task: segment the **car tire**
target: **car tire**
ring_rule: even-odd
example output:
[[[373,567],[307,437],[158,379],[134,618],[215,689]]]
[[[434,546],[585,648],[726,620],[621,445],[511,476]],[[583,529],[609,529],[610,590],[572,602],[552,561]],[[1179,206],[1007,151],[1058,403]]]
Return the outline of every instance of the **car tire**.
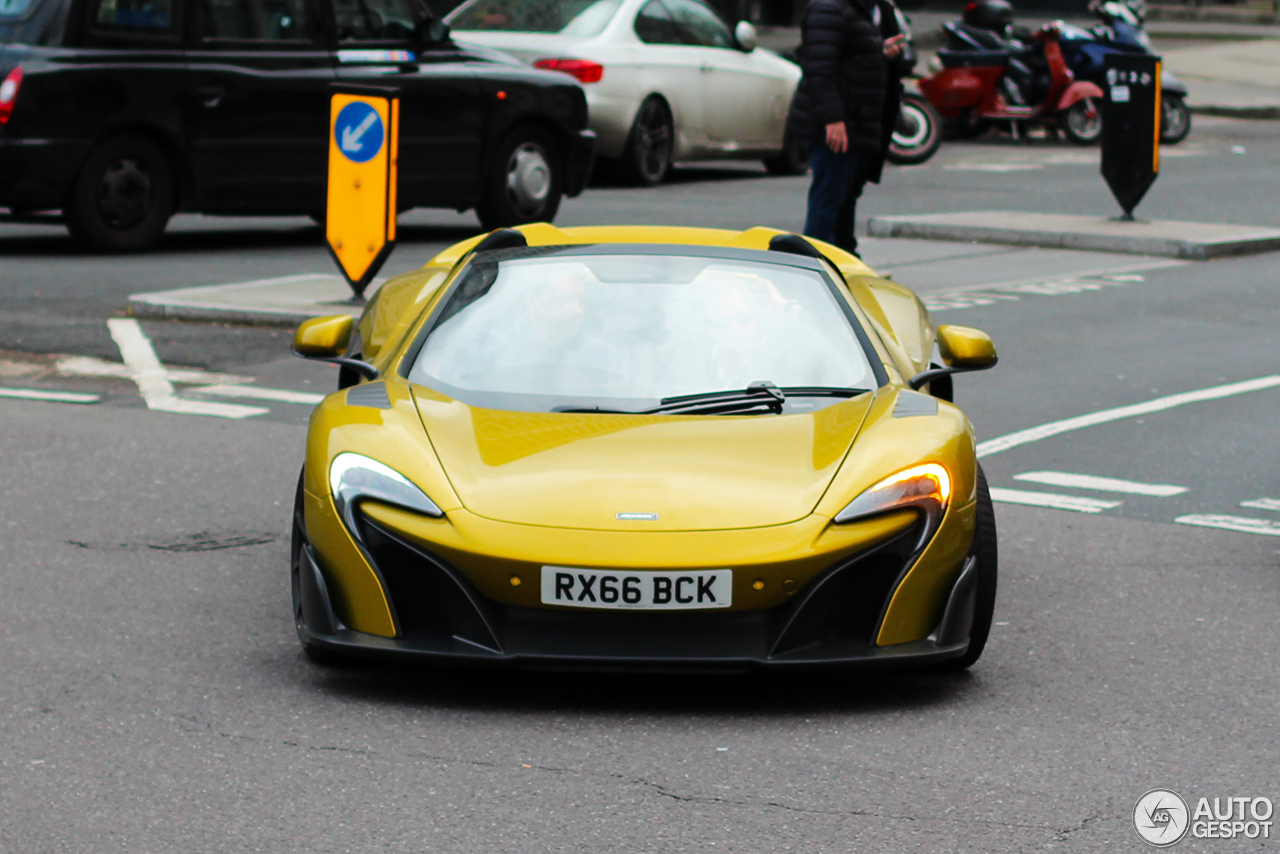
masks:
[[[1077,145],[1090,146],[1098,143],[1102,134],[1102,116],[1092,98],[1085,98],[1069,106],[1061,115],[1061,127],[1068,139]]]
[[[296,633],[304,653],[313,663],[324,665],[336,664],[342,660],[341,656],[307,641],[303,614],[301,588],[301,552],[308,542],[305,529],[304,512],[304,473],[300,473],[295,498],[290,549],[290,574],[292,607]]]
[[[85,247],[100,252],[121,252],[140,251],[151,247],[159,240],[174,209],[175,197],[173,169],[168,157],[157,143],[143,134],[126,133],[111,137],[98,144],[85,159],[75,179],[64,207],[64,217],[70,234]]]
[[[782,176],[803,176],[809,171],[809,155],[807,143],[788,130],[784,135],[783,142],[783,150],[778,154],[762,160],[768,174]]]
[[[550,132],[537,125],[523,124],[507,133],[498,145],[477,210],[481,224],[487,231],[536,222],[549,222],[554,219],[564,192],[563,162],[560,153],[560,147]]]
[[[1187,137],[1191,128],[1191,113],[1182,96],[1167,94],[1162,97],[1161,126],[1160,140],[1162,144],[1170,145],[1179,143]]]
[[[976,663],[983,653],[993,620],[998,574],[997,538],[993,505],[983,469],[977,466],[977,500],[974,539],[971,552],[977,561],[977,586],[969,645],[963,656],[946,662],[944,668],[950,670],[964,670]]]
[[[903,95],[899,116],[886,153],[886,158],[889,162],[900,165],[916,165],[926,162],[937,152],[942,140],[941,119],[936,110],[925,97],[911,93]]]
[[[622,159],[623,172],[629,183],[640,186],[656,186],[666,179],[672,163],[674,152],[674,124],[670,109],[662,98],[651,96],[641,104],[631,129]]]

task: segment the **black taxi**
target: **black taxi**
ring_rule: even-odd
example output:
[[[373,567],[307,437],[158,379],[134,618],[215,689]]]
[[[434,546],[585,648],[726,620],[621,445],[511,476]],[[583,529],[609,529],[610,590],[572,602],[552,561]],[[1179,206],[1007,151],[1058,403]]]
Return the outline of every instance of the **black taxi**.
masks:
[[[589,173],[593,145],[583,90],[568,74],[531,68],[503,54],[457,45],[422,0],[0,0],[0,203],[14,217],[59,210],[74,237],[100,250],[139,250],[156,242],[176,210],[221,215],[301,214],[321,218],[325,208],[330,94],[335,83],[395,87],[401,92],[398,207],[474,208],[486,229],[553,219],[562,196],[580,193]]]

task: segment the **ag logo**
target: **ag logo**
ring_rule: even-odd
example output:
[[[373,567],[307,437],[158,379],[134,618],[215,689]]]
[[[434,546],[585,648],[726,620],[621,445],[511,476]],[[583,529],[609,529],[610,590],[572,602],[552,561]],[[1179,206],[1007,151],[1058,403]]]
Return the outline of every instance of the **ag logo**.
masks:
[[[1186,802],[1177,794],[1169,790],[1155,789],[1144,794],[1136,804],[1133,817],[1135,827],[1145,842],[1157,847],[1165,847],[1173,845],[1182,839],[1188,831],[1190,815]]]

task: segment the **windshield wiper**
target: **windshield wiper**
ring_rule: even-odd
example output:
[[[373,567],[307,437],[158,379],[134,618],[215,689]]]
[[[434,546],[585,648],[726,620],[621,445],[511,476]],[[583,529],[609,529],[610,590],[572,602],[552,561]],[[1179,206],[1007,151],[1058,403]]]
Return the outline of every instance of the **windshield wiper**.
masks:
[[[800,397],[851,397],[867,392],[863,389],[840,387],[805,386],[780,388],[768,381],[752,382],[745,390],[717,391],[661,398],[659,406],[643,410],[609,410],[598,408],[556,408],[551,411],[571,413],[655,414],[665,413],[704,414],[721,414],[742,413],[757,409],[766,409],[780,415],[787,396]]]

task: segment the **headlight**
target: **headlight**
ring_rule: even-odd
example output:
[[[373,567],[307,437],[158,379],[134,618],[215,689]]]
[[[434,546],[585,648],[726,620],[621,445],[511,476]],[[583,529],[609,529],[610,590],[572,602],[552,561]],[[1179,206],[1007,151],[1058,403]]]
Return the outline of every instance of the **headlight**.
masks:
[[[834,523],[845,523],[899,509],[914,508],[921,511],[927,522],[921,543],[926,542],[936,530],[946,509],[951,491],[951,480],[945,468],[934,462],[906,469],[880,481],[863,492],[834,517]]]
[[[424,492],[402,475],[384,464],[359,454],[347,452],[335,456],[330,468],[329,481],[336,508],[351,533],[358,538],[355,512],[358,504],[364,500],[374,500],[435,517],[441,517],[445,514]]]

